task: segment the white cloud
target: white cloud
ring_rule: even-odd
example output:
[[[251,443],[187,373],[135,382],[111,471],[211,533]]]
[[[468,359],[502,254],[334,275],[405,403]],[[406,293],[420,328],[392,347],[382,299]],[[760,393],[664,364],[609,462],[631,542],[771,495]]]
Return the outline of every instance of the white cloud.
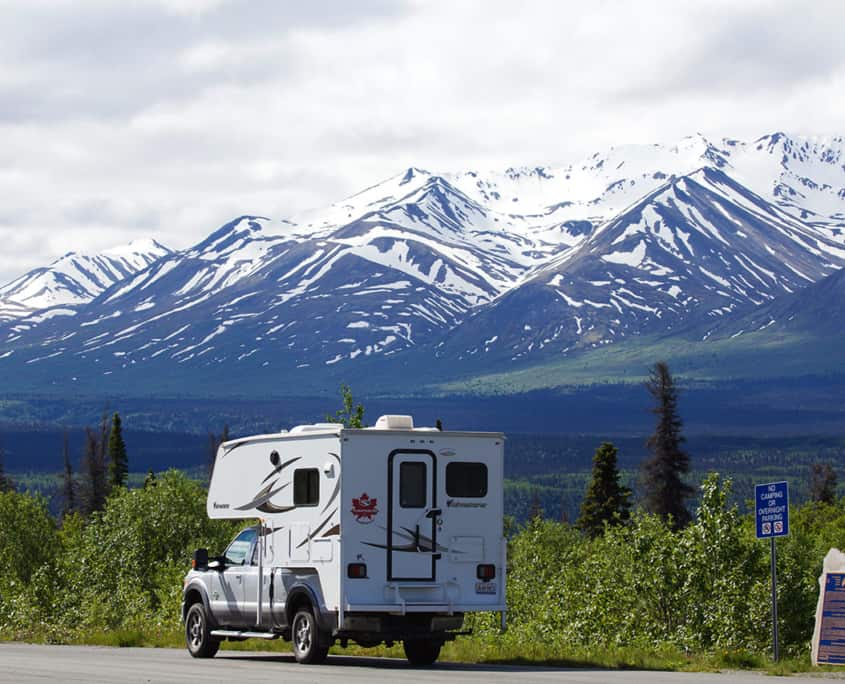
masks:
[[[611,144],[670,140],[696,131],[715,136],[750,137],[777,130],[840,135],[845,88],[845,43],[838,36],[845,14],[841,2],[712,1],[707,3],[597,1],[592,3],[503,2],[320,2],[308,3],[192,1],[122,3],[6,1],[0,31],[0,282],[71,250],[97,250],[147,235],[173,247],[185,247],[239,213],[257,213],[277,218],[334,201],[413,164],[437,170],[562,162]]]

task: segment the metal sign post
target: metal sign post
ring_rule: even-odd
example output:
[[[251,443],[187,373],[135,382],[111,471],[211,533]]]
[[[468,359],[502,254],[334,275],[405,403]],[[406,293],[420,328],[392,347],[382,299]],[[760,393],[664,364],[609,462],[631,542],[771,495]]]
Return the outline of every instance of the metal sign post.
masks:
[[[784,482],[769,483],[755,486],[755,508],[756,534],[757,538],[770,538],[771,547],[772,627],[773,633],[773,655],[776,663],[779,659],[779,642],[777,608],[776,537],[789,535],[789,525],[788,483]]]
[[[773,638],[773,657],[775,662],[779,662],[779,643],[778,622],[776,585],[777,587],[776,558],[776,547],[774,535],[770,540],[771,544],[771,582]]]

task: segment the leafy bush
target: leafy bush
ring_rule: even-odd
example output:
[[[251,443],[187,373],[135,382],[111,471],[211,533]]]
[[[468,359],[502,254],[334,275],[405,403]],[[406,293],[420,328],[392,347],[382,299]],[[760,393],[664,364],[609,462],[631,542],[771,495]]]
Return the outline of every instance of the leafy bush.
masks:
[[[711,474],[702,484],[696,522],[680,531],[674,531],[659,518],[637,510],[627,526],[607,527],[604,534],[589,541],[567,524],[532,520],[511,542],[508,584],[509,638],[529,642],[538,638],[559,643],[562,650],[592,646],[654,648],[662,644],[696,652],[765,652],[769,645],[769,634],[759,626],[769,624],[770,598],[768,545],[754,538],[753,519],[739,514],[736,506],[729,506],[731,483]],[[830,520],[831,512],[814,506],[801,511],[795,519],[792,536],[779,542],[779,584],[783,650],[804,653],[811,634],[822,558],[830,545],[843,542],[842,520]],[[488,625],[476,617],[472,621],[483,633]],[[819,516],[830,522],[819,523]]]
[[[508,587],[509,632],[500,636],[497,615],[475,614],[468,617],[479,652],[520,654],[527,658],[598,658],[610,652],[627,654],[624,662],[638,663],[644,654],[712,654],[726,663],[756,663],[770,648],[768,631],[770,604],[768,544],[754,538],[753,520],[729,504],[731,483],[711,474],[701,486],[696,522],[677,532],[659,518],[636,510],[627,524],[607,527],[592,540],[569,524],[535,518],[510,537]],[[178,632],[182,579],[194,548],[202,546],[220,552],[242,523],[207,519],[205,488],[179,471],[169,471],[145,489],[117,489],[100,512],[88,520],[71,514],[58,527],[42,497],[16,493],[0,494],[0,554],[7,564],[0,576],[0,635],[61,641],[76,639],[101,640],[106,633],[119,643],[169,643]],[[822,559],[830,546],[845,547],[845,511],[841,504],[809,504],[793,511],[790,537],[777,541],[782,649],[787,654],[806,654],[811,634]]]
[[[0,553],[4,566],[0,576],[0,630],[4,633],[16,624],[39,624],[43,621],[40,608],[50,600],[49,592],[45,593],[46,580],[51,574],[59,548],[56,522],[49,514],[47,502],[43,497],[9,491],[0,493]]]
[[[49,637],[58,639],[77,630],[132,628],[147,630],[171,629],[178,626],[182,579],[194,548],[204,546],[213,550],[222,549],[234,533],[235,526],[229,522],[209,520],[206,513],[206,491],[179,471],[168,471],[153,486],[130,490],[118,488],[102,510],[86,522],[79,516],[68,516],[59,534],[43,500],[19,494],[17,501],[6,506],[0,503],[0,528],[3,532],[0,548],[6,558],[20,558],[15,575],[25,581],[13,593],[18,610],[7,614],[13,630],[26,632],[33,621],[34,610],[23,611],[19,606],[31,606],[34,594],[39,610],[37,624],[51,624]],[[15,530],[26,530],[14,536],[5,534],[6,525]]]

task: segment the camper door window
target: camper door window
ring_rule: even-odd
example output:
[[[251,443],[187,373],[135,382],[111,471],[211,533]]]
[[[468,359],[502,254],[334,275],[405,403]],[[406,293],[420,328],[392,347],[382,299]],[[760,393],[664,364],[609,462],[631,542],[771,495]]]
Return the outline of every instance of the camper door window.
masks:
[[[231,543],[224,554],[227,565],[244,565],[254,542],[256,537],[256,532],[255,528],[250,528],[241,532]]]
[[[421,462],[402,462],[400,465],[400,506],[403,508],[424,508],[427,500],[427,467],[425,463]]]
[[[488,488],[488,472],[486,464],[473,462],[450,462],[446,468],[446,490],[448,496],[459,498],[481,498],[486,496]]]
[[[294,506],[317,506],[319,503],[319,470],[315,468],[310,469],[299,469],[294,471]]]

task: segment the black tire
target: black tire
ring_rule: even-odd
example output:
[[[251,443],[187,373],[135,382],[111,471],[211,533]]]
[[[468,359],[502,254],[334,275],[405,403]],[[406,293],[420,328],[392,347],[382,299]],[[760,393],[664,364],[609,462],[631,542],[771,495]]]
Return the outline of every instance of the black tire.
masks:
[[[291,634],[294,655],[297,662],[304,664],[319,664],[325,661],[330,645],[328,637],[319,627],[311,608],[302,608],[295,615],[292,623]]]
[[[407,659],[412,666],[419,667],[425,667],[433,664],[439,656],[443,642],[426,639],[412,639],[403,641],[403,647]]]
[[[190,654],[196,658],[212,658],[217,652],[220,645],[220,639],[213,637],[210,633],[210,628],[204,605],[200,602],[191,605],[186,615],[185,624],[186,645]]]

